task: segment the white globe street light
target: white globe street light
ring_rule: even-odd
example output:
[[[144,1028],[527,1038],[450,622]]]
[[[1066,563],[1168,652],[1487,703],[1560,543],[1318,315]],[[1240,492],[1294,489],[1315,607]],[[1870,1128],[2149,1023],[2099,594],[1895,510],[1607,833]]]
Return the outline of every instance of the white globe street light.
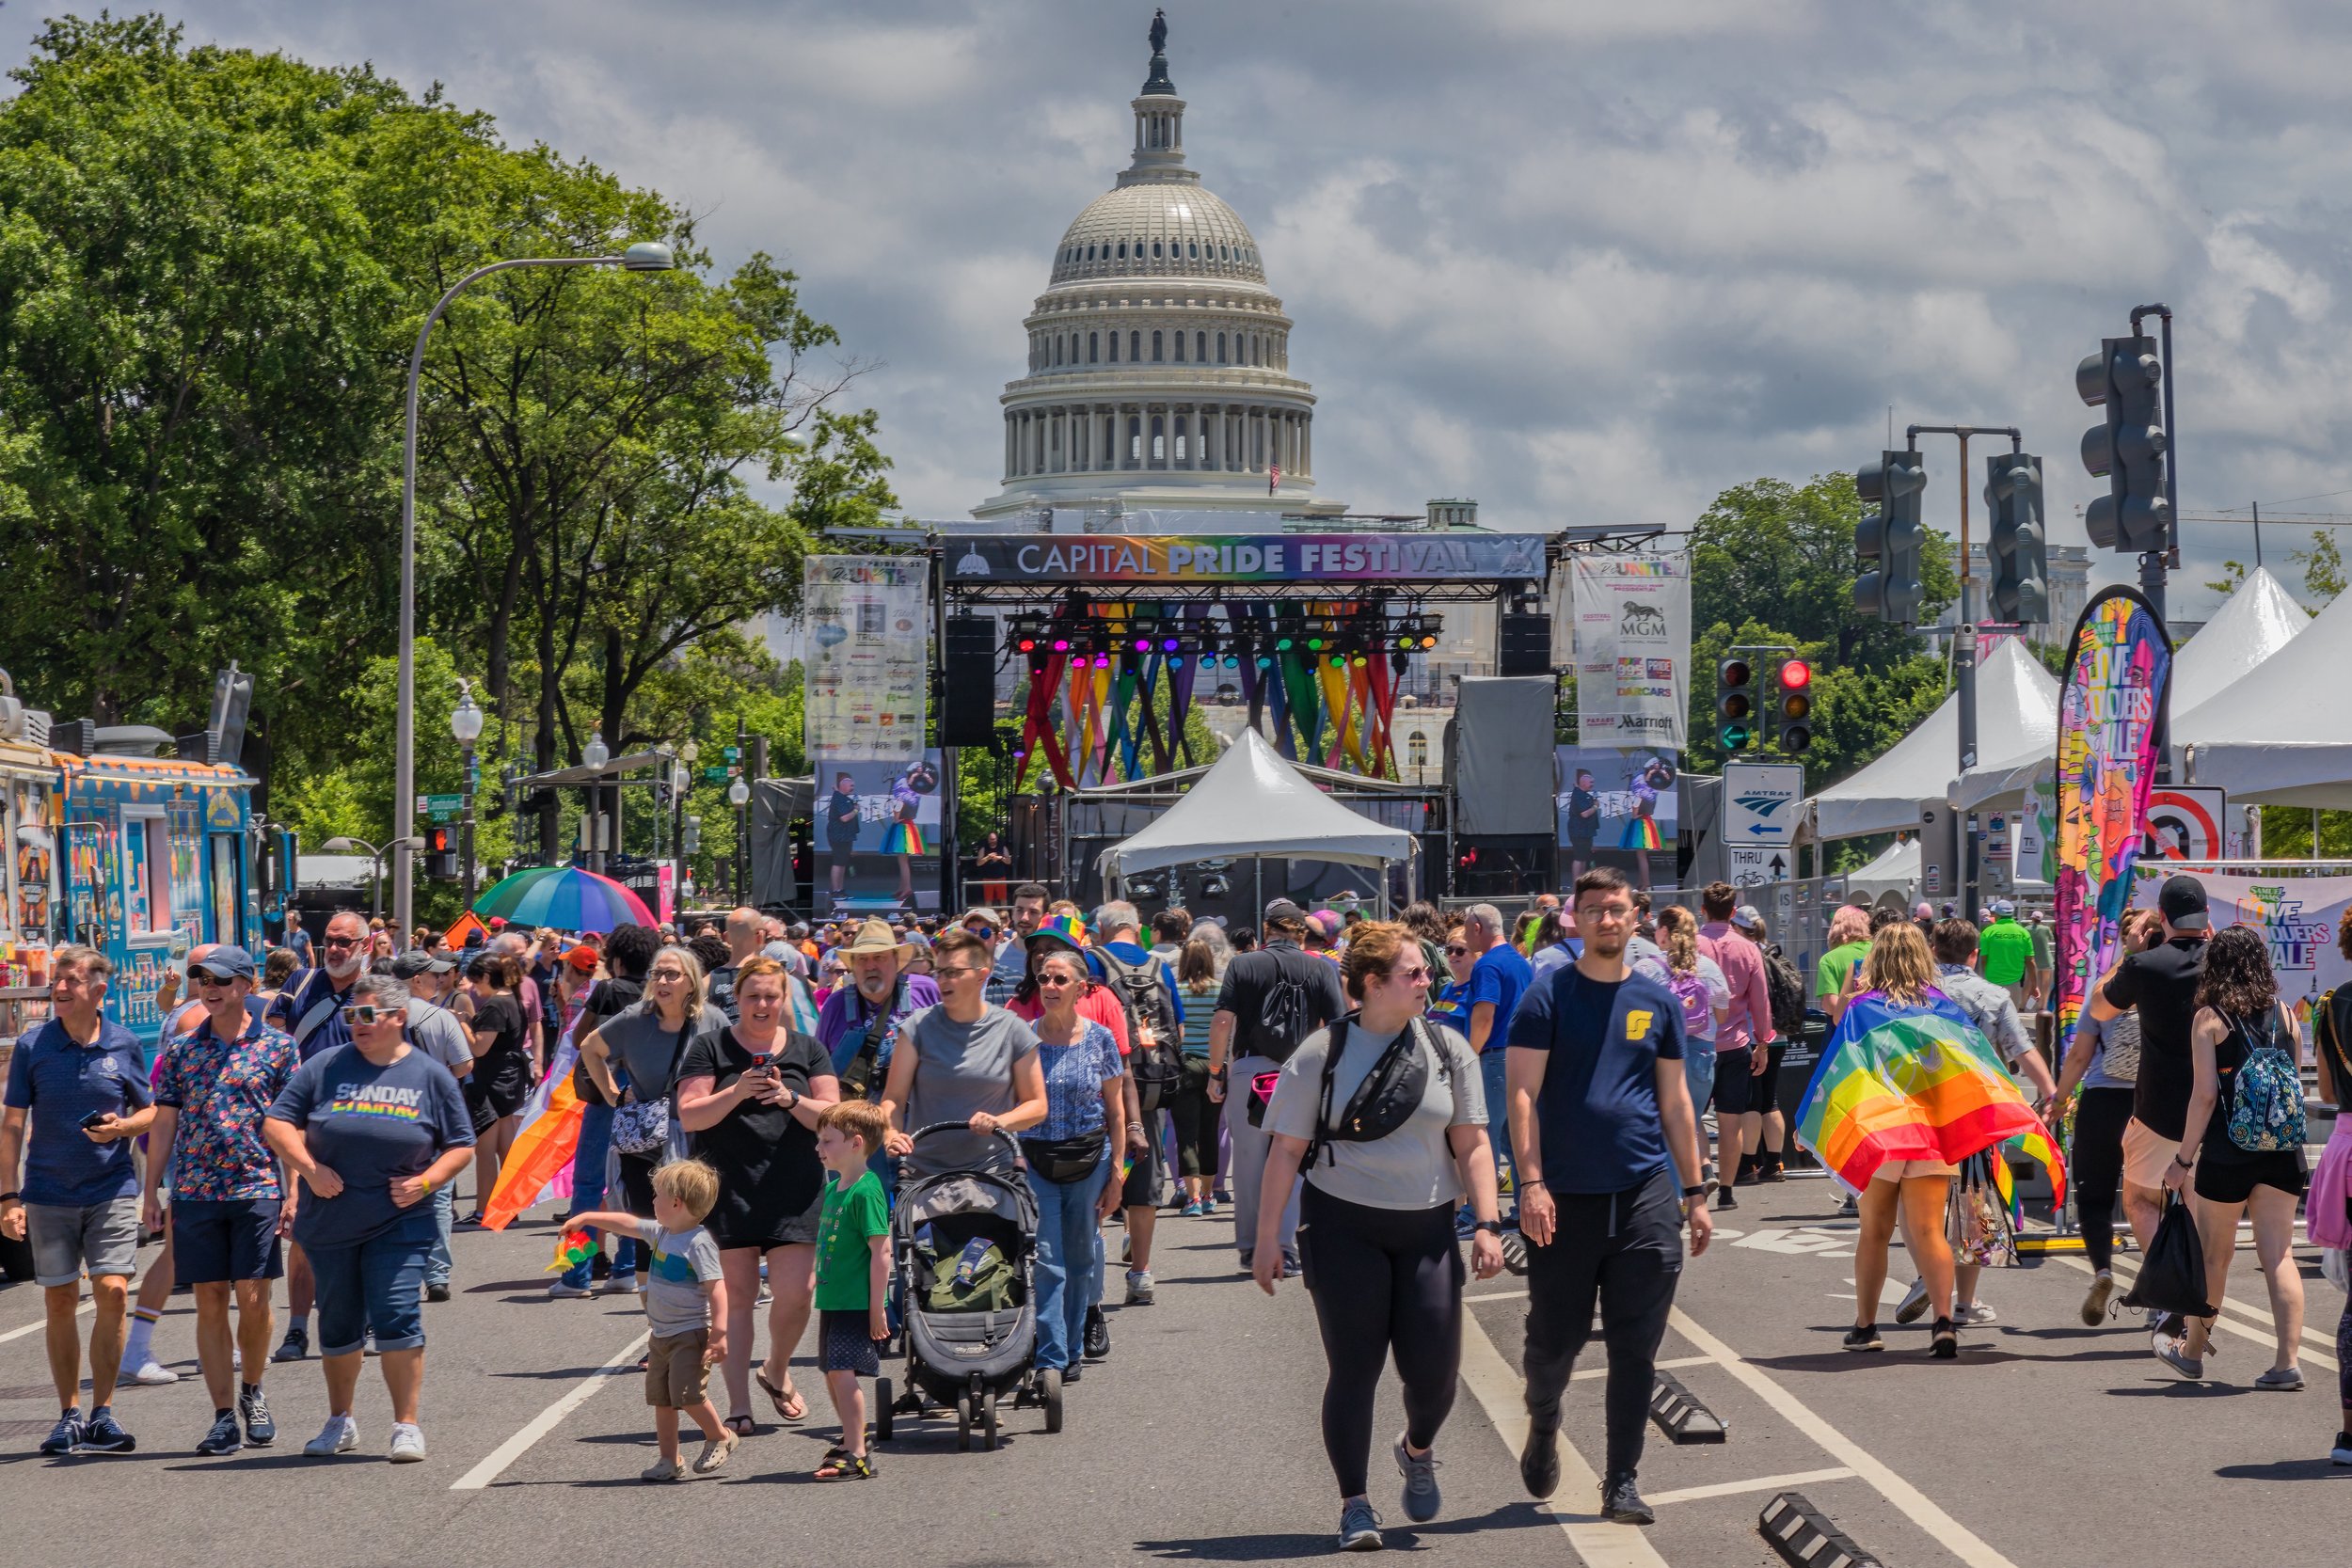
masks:
[[[749,785],[742,777],[739,776],[731,782],[727,791],[727,799],[732,805],[739,808],[746,804],[750,799],[751,793]]]
[[[590,768],[601,768],[610,758],[610,752],[601,736],[600,729],[592,730],[592,736],[582,750],[581,755],[583,764]]]

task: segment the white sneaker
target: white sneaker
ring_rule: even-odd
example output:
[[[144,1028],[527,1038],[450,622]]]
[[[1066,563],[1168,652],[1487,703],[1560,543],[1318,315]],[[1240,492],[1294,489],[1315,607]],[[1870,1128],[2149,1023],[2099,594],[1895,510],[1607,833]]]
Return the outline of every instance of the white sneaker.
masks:
[[[150,1355],[134,1370],[129,1372],[125,1381],[140,1386],[156,1386],[176,1384],[180,1379],[179,1374],[161,1365]]]
[[[1984,1325],[1997,1322],[1997,1313],[1993,1307],[1981,1301],[1963,1307],[1956,1308],[1954,1314],[1955,1323],[1961,1325]]]
[[[310,1457],[328,1457],[356,1449],[358,1439],[358,1430],[355,1419],[348,1416],[331,1416],[318,1435],[304,1445],[303,1453]]]
[[[1895,1320],[1898,1323],[1908,1324],[1915,1322],[1925,1315],[1928,1306],[1928,1291],[1923,1278],[1915,1278],[1896,1310]]]
[[[420,1426],[414,1423],[396,1422],[392,1425],[388,1458],[393,1464],[422,1462],[427,1456],[425,1442]]]
[[[548,1285],[546,1293],[549,1298],[564,1299],[589,1298],[594,1293],[588,1286],[571,1284],[561,1277]]]

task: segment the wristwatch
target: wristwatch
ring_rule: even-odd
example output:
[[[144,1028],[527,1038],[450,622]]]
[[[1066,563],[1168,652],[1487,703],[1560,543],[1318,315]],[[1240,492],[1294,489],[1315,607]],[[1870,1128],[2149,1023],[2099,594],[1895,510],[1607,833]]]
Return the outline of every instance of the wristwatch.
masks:
[[[1476,1221],[1472,1228],[1476,1232],[1484,1232],[1501,1238],[1504,1232],[1505,1227],[1500,1219]]]
[[[1707,1194],[1709,1190],[1708,1186],[1704,1183],[1699,1185],[1684,1186],[1681,1190],[1681,1196],[1685,1200]]]

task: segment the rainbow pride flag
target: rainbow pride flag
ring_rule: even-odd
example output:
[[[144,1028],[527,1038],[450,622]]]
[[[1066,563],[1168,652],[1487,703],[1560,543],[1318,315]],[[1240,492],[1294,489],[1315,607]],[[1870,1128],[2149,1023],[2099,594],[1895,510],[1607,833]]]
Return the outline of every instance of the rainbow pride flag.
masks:
[[[1952,1001],[1932,990],[1919,1006],[1898,1005],[1875,990],[1853,999],[1827,1045],[1798,1112],[1797,1140],[1848,1183],[1859,1189],[1887,1161],[1929,1160],[1950,1164],[2011,1139],[2048,1168],[2058,1201],[2064,1201],[2063,1160],[1991,1045]]]
[[[599,1250],[599,1242],[596,1234],[588,1230],[566,1228],[557,1242],[553,1261],[542,1272],[561,1272],[567,1271],[594,1258]]]

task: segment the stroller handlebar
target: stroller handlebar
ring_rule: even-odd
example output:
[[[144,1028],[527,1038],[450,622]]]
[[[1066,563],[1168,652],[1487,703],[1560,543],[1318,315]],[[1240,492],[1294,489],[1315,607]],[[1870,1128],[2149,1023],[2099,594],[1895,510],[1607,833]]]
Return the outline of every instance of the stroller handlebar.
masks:
[[[996,1128],[985,1132],[970,1127],[966,1122],[942,1122],[929,1125],[914,1131],[909,1134],[912,1140],[918,1144],[928,1137],[953,1132],[969,1136],[989,1137],[999,1140],[1017,1157],[1020,1152],[1019,1141],[1013,1134],[1001,1128]]]

